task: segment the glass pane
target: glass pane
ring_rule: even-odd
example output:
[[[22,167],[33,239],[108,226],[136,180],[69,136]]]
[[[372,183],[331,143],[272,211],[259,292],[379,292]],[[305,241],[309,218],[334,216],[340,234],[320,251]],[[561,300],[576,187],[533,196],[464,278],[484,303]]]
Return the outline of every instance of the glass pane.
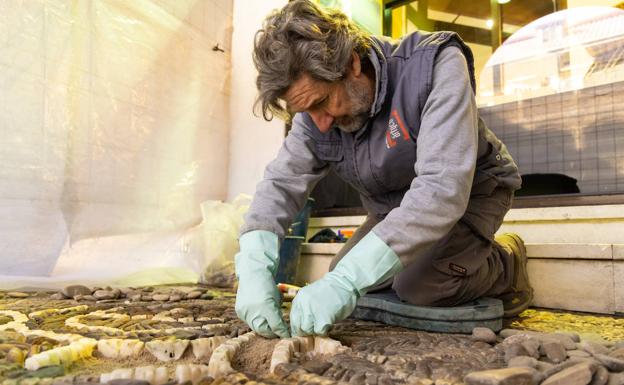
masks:
[[[507,3],[501,5],[501,15],[503,26],[503,31],[506,33],[513,33],[522,27],[533,21],[538,19],[555,11],[553,1],[533,0],[526,0],[520,1],[512,0]]]
[[[495,51],[481,74],[478,98],[481,116],[508,147],[526,180],[538,174],[560,174],[575,179],[581,193],[624,193],[624,11],[615,8],[599,7],[583,7],[558,12],[544,17],[519,30]]]

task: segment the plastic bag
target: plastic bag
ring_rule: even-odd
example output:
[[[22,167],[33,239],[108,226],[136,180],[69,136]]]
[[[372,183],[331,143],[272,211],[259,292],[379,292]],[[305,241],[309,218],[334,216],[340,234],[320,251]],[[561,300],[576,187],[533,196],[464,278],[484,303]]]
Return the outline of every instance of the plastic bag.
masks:
[[[168,283],[175,279],[171,273],[180,268],[179,279],[197,281],[204,258],[200,206],[203,200],[225,198],[228,181],[222,166],[230,141],[221,128],[230,126],[229,99],[231,64],[232,1],[177,0],[25,1],[0,0],[0,219],[0,286],[32,281],[41,286],[64,279],[113,284],[129,273],[136,284]],[[217,42],[226,52],[212,50]]]
[[[213,286],[222,287],[233,287],[236,281],[234,263],[234,257],[239,250],[238,236],[239,230],[243,223],[243,216],[249,208],[252,196],[241,194],[234,199],[232,203],[226,203],[219,201],[207,201],[201,204],[201,208],[203,219],[201,226],[204,240],[204,264],[201,268],[200,282]]]

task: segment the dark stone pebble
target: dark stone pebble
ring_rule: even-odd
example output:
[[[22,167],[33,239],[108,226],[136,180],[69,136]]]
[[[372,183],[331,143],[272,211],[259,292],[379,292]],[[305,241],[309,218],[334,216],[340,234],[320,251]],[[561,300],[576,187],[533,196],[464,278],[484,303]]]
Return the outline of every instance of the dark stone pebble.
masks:
[[[90,295],[93,293],[91,289],[85,286],[81,285],[71,285],[67,286],[60,292],[67,297],[73,298],[77,295]]]
[[[303,363],[301,366],[307,371],[314,374],[321,375],[327,371],[332,365],[331,363],[317,360],[311,360]]]
[[[624,360],[609,356],[600,354],[596,354],[594,357],[602,364],[607,367],[610,371],[615,372],[620,372],[624,371]]]
[[[185,330],[178,330],[173,333],[173,334],[176,338],[181,339],[188,339],[190,340],[198,338],[198,337],[201,333],[201,331]]]
[[[50,366],[43,367],[34,371],[30,371],[26,374],[21,377],[23,378],[37,377],[40,378],[57,377],[65,375],[65,368],[60,365],[54,365]]]
[[[275,367],[274,375],[278,377],[279,379],[283,379],[288,376],[293,372],[300,370],[299,366],[293,363],[282,363],[284,364],[280,364]]]
[[[601,366],[597,366],[596,371],[593,376],[592,380],[589,385],[606,385],[609,379],[609,373],[607,369],[605,367]]]

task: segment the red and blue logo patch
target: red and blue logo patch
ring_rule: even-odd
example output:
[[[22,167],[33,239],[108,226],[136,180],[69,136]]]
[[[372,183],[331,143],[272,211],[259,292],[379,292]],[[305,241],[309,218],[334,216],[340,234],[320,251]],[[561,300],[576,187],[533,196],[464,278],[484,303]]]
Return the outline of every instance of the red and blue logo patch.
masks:
[[[391,113],[386,134],[386,147],[389,149],[395,147],[398,139],[402,137],[406,141],[410,141],[409,133],[406,128],[396,109],[393,109]]]

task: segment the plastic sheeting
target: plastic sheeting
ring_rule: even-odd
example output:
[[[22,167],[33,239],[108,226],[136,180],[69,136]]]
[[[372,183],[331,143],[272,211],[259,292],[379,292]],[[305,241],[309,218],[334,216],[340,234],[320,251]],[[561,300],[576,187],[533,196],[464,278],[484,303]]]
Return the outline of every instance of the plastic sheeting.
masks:
[[[141,0],[73,1],[13,0],[0,3],[0,286],[57,286],[69,281],[149,284],[196,280],[204,259],[201,234],[201,201],[225,198],[227,172],[229,72],[232,0]]]

